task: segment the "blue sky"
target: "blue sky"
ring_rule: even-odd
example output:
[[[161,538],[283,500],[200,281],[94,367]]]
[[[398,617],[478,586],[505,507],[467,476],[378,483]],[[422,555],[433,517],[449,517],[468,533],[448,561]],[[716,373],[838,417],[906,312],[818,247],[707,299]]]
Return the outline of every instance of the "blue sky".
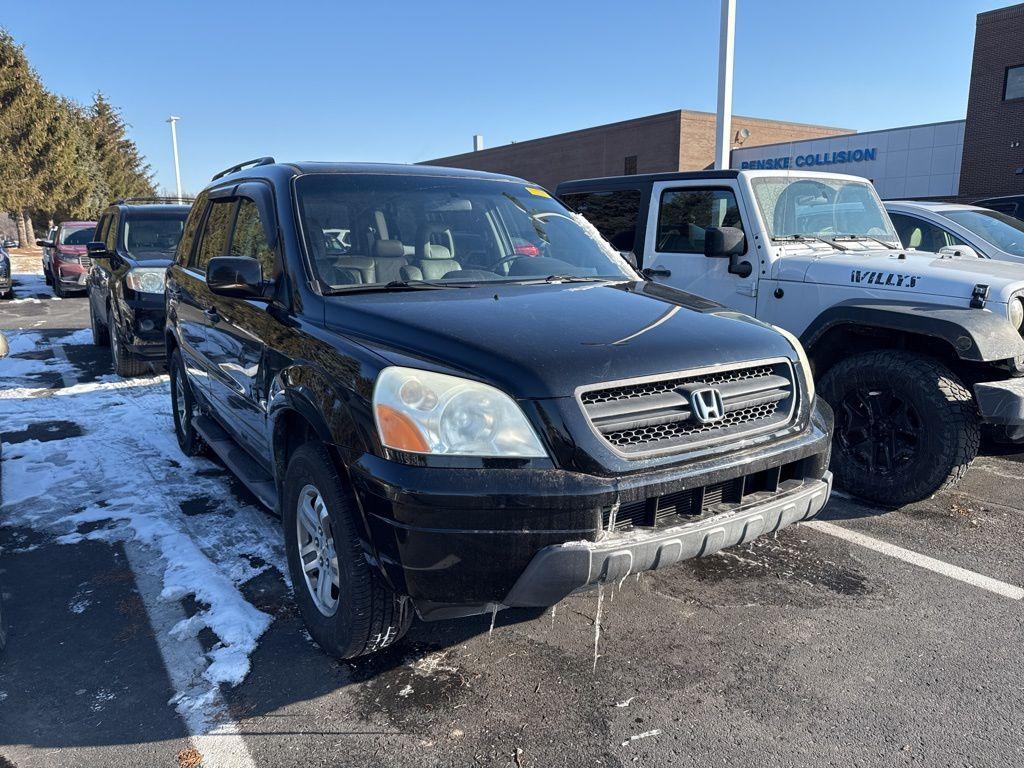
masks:
[[[413,162],[470,150],[472,134],[483,133],[487,147],[677,108],[715,110],[719,0],[614,3],[520,0],[513,2],[308,2],[301,0],[118,1],[44,0],[43,4],[7,2],[0,21],[23,45],[48,88],[85,103],[99,89],[120,107],[162,188],[174,188],[167,115],[180,115],[179,136],[185,189],[197,192],[217,169],[269,153],[280,159],[363,160]],[[733,111],[739,114],[868,130],[964,117],[976,13],[1010,4],[1007,0],[738,0]]]

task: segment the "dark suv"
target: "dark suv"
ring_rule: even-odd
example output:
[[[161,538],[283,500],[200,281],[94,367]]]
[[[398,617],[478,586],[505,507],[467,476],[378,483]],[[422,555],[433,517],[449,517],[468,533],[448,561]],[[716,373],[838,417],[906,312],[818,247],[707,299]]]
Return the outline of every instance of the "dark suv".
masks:
[[[816,399],[800,344],[752,318],[643,278],[586,223],[536,186],[512,177],[443,168],[357,164],[280,164],[268,157],[221,173],[196,201],[167,279],[167,347],[176,438],[188,456],[211,448],[264,504],[280,513],[297,601],[314,638],[329,652],[346,658],[379,650],[403,635],[413,616],[436,619],[490,612],[509,606],[549,607],[573,592],[721,549],[815,515],[829,497],[828,455],[832,413]]]
[[[86,283],[89,299],[90,321],[94,344],[110,347],[112,363],[117,374],[123,376],[139,375],[153,366],[164,363],[164,284],[166,269],[171,262],[190,209],[188,205],[168,204],[162,199],[148,200],[118,200],[107,208],[100,217],[94,240],[88,243],[88,252],[93,261]]]

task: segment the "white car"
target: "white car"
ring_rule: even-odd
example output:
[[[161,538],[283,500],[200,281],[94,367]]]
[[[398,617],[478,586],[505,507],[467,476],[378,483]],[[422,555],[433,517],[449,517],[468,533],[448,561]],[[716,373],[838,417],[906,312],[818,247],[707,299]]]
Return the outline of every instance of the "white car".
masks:
[[[904,246],[922,251],[953,253],[966,257],[971,256],[1024,263],[1024,222],[1004,213],[972,205],[936,202],[888,201],[884,204]]]

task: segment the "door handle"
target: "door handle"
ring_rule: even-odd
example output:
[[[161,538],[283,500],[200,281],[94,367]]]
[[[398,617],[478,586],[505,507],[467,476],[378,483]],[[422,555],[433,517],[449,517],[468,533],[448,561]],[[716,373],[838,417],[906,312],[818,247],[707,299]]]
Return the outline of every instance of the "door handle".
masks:
[[[647,277],[651,278],[656,277],[667,277],[671,276],[671,270],[663,267],[650,267],[642,270],[643,274]]]

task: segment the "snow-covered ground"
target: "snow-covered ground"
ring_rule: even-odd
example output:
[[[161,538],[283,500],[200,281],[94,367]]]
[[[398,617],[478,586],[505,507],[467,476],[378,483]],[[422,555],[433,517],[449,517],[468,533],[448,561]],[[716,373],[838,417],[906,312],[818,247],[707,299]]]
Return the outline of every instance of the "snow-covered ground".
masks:
[[[3,445],[2,479],[4,524],[29,527],[48,534],[56,541],[71,544],[85,539],[118,540],[142,547],[161,572],[163,601],[177,601],[190,595],[201,608],[167,633],[177,642],[192,641],[206,627],[218,640],[196,665],[202,678],[191,681],[186,694],[176,696],[173,703],[192,725],[214,724],[219,713],[210,710],[220,684],[238,685],[249,671],[249,656],[273,618],[246,601],[239,587],[266,569],[275,568],[287,580],[282,540],[278,523],[258,508],[239,501],[229,488],[226,470],[209,460],[183,457],[174,438],[167,376],[156,376],[125,380],[109,375],[90,382],[76,383],[76,370],[63,354],[52,357],[46,352],[58,344],[66,349],[90,341],[87,329],[54,340],[36,332],[8,332],[12,355],[0,361],[0,436],[57,420],[75,422],[82,432],[57,439],[31,439]],[[74,385],[58,388],[40,387],[40,378],[56,373]],[[181,503],[201,506],[204,514],[186,515]],[[68,607],[73,611],[89,611],[88,599]]]

